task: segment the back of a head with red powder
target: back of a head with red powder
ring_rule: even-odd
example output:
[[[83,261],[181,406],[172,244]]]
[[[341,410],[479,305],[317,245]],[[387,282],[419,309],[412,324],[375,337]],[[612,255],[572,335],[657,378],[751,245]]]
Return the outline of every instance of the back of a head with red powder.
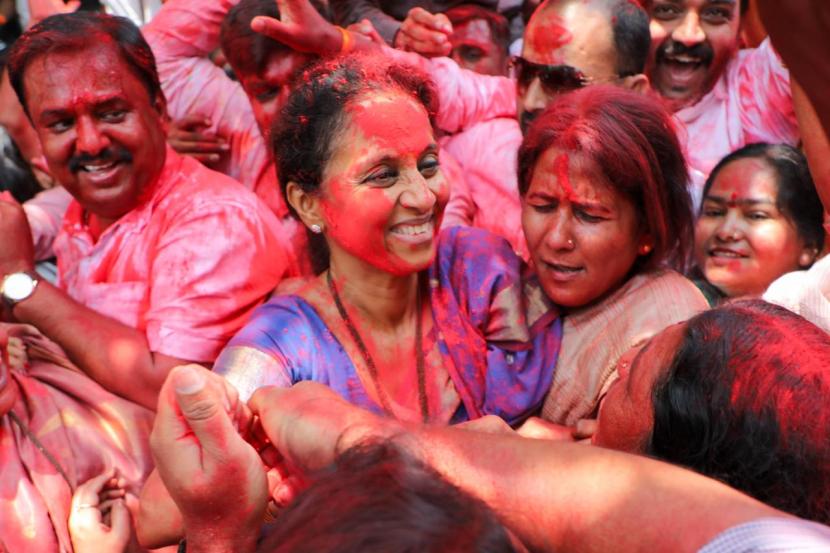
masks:
[[[685,466],[726,483],[772,506],[808,519],[830,524],[830,402],[830,335],[799,316],[783,308],[758,300],[734,302],[703,313],[688,321],[684,340],[667,372],[654,387],[654,426],[648,453],[664,460]]]
[[[518,171],[519,193],[524,195],[528,190],[536,163],[546,150],[553,148],[582,155],[600,170],[610,185],[623,195],[631,199],[642,223],[653,239],[653,249],[638,269],[645,270],[666,266],[684,269],[693,240],[693,218],[686,165],[670,115],[656,102],[644,95],[610,85],[593,85],[585,88],[557,96],[531,125],[519,150]]]

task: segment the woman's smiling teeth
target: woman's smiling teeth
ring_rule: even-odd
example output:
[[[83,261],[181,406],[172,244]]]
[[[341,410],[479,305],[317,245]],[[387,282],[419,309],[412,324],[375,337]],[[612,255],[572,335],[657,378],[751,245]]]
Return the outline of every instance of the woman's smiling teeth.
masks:
[[[431,235],[434,230],[434,223],[432,219],[420,224],[415,225],[411,224],[401,224],[394,226],[391,230],[392,233],[408,236],[415,236],[427,233]]]

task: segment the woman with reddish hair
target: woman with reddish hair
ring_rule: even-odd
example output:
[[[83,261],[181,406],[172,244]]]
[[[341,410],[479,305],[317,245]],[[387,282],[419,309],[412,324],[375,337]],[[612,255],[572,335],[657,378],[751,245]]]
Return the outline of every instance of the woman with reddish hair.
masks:
[[[683,270],[692,244],[693,221],[686,166],[669,114],[657,103],[645,96],[616,87],[595,85],[559,96],[531,126],[519,151],[519,186],[522,199],[522,220],[536,277],[545,297],[564,310],[563,342],[553,384],[542,411],[544,420],[572,426],[579,420],[594,415],[600,398],[617,377],[616,362],[627,349],[644,341],[671,324],[687,319],[707,307],[706,300],[690,281],[674,270]]]

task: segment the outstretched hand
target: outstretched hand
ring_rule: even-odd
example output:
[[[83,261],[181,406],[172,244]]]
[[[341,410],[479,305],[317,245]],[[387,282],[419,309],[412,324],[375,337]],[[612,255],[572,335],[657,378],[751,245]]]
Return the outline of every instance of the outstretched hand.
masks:
[[[367,19],[349,26],[348,30],[342,30],[325,20],[308,0],[276,0],[280,15],[280,19],[257,15],[251,22],[252,30],[279,42],[298,52],[324,56],[334,55],[346,51],[357,50],[364,51],[374,49],[385,42]],[[348,44],[343,43],[348,34]]]
[[[160,392],[157,414],[150,440],[159,475],[181,513],[187,538],[194,551],[220,546],[235,551],[252,550],[263,518],[268,498],[265,468],[254,448],[243,439],[233,419],[240,420],[235,405],[235,392],[222,378],[197,365],[174,367]]]
[[[320,55],[330,55],[340,51],[342,43],[342,36],[335,26],[326,21],[317,11],[308,0],[276,0],[281,19],[264,16],[256,16],[251,22],[251,29],[288,46],[296,51]]]

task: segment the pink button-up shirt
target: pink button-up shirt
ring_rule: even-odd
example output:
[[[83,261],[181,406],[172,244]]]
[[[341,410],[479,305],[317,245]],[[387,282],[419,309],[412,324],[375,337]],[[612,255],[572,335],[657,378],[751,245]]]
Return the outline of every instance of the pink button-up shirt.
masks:
[[[212,362],[225,344],[245,323],[252,309],[259,305],[285,274],[292,261],[278,221],[257,197],[229,177],[210,170],[191,158],[180,156],[168,147],[166,162],[150,198],[109,227],[96,242],[83,222],[83,209],[75,200],[71,203],[54,246],[59,268],[59,286],[79,303],[146,333],[150,351],[193,361]]]

